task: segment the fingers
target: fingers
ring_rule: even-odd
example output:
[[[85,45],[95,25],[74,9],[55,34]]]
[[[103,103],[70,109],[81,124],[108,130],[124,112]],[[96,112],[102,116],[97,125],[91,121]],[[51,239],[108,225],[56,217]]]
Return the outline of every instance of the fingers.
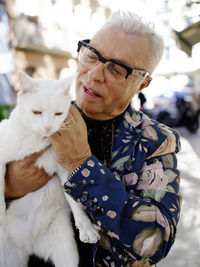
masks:
[[[31,164],[35,162],[49,147],[49,146],[44,149],[38,152],[36,152],[30,155],[25,158],[27,164]]]
[[[80,113],[76,107],[72,105],[71,104],[70,109],[69,111],[72,117],[75,121],[79,121],[82,120],[82,117]]]
[[[67,116],[64,121],[65,126],[66,125],[69,124],[73,121],[75,120],[76,114],[75,113],[79,112],[72,104],[69,109],[69,112]]]
[[[83,119],[80,113],[76,107],[72,105],[71,104],[68,115],[62,124],[60,130],[66,130],[75,124],[79,123],[79,127],[80,125],[81,124],[85,124]]]
[[[68,140],[68,141],[74,139],[74,137],[80,136],[80,131],[83,135],[83,131],[85,131],[87,135],[87,132],[86,125],[80,113],[76,107],[72,105],[71,105],[69,109],[69,113],[65,120],[62,124],[59,130],[55,133],[48,137],[49,140],[54,146],[56,141],[63,139]]]

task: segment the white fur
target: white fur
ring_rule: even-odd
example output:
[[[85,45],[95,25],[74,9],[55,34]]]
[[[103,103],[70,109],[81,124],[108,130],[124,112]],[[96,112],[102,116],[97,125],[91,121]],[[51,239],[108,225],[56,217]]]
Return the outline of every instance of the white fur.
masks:
[[[61,187],[65,181],[67,176],[67,172],[57,161],[52,147],[48,148],[37,161],[36,165],[44,168],[46,172],[54,177],[43,187],[16,200],[12,201],[8,209],[5,209],[4,192],[4,185],[5,167],[8,162],[22,159],[28,155],[41,150],[50,145],[47,137],[58,130],[67,115],[71,100],[68,93],[70,83],[71,79],[58,80],[48,79],[32,79],[23,73],[20,73],[21,90],[18,94],[17,104],[9,119],[5,120],[0,123],[0,224],[0,267],[26,267],[29,255],[35,254],[47,261],[49,259],[54,263],[56,267],[74,267],[78,266],[78,254],[70,219],[70,211],[72,209],[76,225],[80,232],[80,238],[83,242],[96,243],[99,237],[97,229],[91,222],[78,203],[65,193]],[[33,111],[41,111],[41,114],[34,114]],[[62,112],[62,115],[54,115],[58,112]]]

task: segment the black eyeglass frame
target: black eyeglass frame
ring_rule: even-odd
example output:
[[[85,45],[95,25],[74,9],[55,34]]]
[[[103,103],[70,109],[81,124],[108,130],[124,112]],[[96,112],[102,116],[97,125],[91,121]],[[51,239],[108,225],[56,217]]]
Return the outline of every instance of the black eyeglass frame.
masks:
[[[126,69],[127,73],[125,77],[125,79],[127,79],[129,75],[134,74],[139,75],[143,77],[148,77],[150,76],[149,72],[145,71],[146,70],[141,70],[133,69],[126,65],[121,62],[118,61],[114,59],[107,59],[102,56],[97,50],[89,45],[90,41],[90,39],[84,39],[86,40],[82,40],[78,41],[78,45],[77,52],[79,52],[82,46],[86,47],[93,52],[98,56],[98,60],[103,63],[110,62],[117,64],[125,69]]]

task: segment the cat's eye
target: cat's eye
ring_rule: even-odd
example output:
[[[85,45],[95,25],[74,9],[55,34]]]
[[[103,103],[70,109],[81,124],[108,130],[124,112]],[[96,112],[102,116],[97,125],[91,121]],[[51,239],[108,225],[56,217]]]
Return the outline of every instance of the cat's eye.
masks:
[[[32,112],[36,115],[38,115],[42,114],[42,112],[37,110],[33,110]]]
[[[58,116],[62,115],[64,113],[60,112],[56,112],[55,115]]]

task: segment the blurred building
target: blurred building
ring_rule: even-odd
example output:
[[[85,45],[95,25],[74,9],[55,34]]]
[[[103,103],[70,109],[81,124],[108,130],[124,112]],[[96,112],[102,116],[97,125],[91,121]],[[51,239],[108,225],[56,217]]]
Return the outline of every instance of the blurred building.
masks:
[[[199,26],[200,16],[200,5],[199,1],[185,0],[153,0],[155,1],[147,0],[134,1],[124,0],[115,8],[129,9],[128,10],[136,12],[149,20],[154,22],[157,30],[163,36],[165,43],[164,55],[160,63],[156,69],[151,84],[146,88],[143,91],[147,99],[147,107],[152,108],[157,97],[162,94],[165,95],[171,95],[176,91],[183,91],[185,90],[200,99],[200,64],[199,58],[200,52],[200,42],[192,45],[189,42],[190,40],[192,44],[194,40],[186,39],[186,43],[188,40],[188,49],[183,51],[183,45],[177,35],[182,33],[192,25],[197,23],[198,27],[195,29],[196,33],[195,38],[200,39],[200,30]],[[188,38],[193,33],[190,31],[187,36]],[[137,103],[137,96],[133,100]],[[200,107],[200,100],[199,101],[199,109]]]
[[[158,15],[159,20],[161,20],[163,24],[163,30],[162,30],[165,41],[165,51],[163,59],[157,70],[156,76],[157,78],[155,85],[162,84],[162,89],[164,92],[179,91],[186,90],[200,95],[200,63],[199,59],[200,51],[200,3],[196,3],[199,1],[185,1],[167,0],[163,2],[163,6]]]
[[[13,89],[11,85],[10,80],[11,72],[13,71],[14,67],[13,56],[9,46],[9,21],[6,8],[6,0],[0,0],[0,105],[8,105],[12,103],[13,101]]]
[[[200,61],[198,60],[200,51],[200,44],[193,46],[190,55],[182,51],[179,46],[175,32],[180,32],[195,22],[199,21],[200,8],[200,4],[194,4],[187,8],[186,3],[193,1],[171,0],[134,0],[136,1],[128,0],[119,1],[113,0],[14,0],[7,0],[7,4],[10,18],[11,32],[10,36],[11,44],[15,51],[15,70],[24,70],[30,75],[37,77],[48,77],[59,78],[67,75],[75,71],[76,67],[76,45],[79,39],[90,38],[96,29],[98,29],[115,9],[127,9],[138,13],[149,19],[154,21],[159,32],[161,32],[165,40],[165,51],[164,56],[155,73],[153,81],[148,88],[144,90],[145,95],[155,96],[164,92],[178,91],[186,89],[195,92],[200,93]],[[12,83],[17,87],[16,77]]]
[[[13,77],[13,83],[17,90],[17,76],[16,74],[18,70],[23,70],[31,76],[36,77],[42,77],[61,78],[76,71],[77,41],[92,34],[92,30],[94,26],[98,27],[98,23],[100,26],[110,14],[109,8],[100,6],[97,0],[31,0],[7,0],[7,7],[10,20],[11,32],[10,36],[11,44],[15,51],[15,74]]]

